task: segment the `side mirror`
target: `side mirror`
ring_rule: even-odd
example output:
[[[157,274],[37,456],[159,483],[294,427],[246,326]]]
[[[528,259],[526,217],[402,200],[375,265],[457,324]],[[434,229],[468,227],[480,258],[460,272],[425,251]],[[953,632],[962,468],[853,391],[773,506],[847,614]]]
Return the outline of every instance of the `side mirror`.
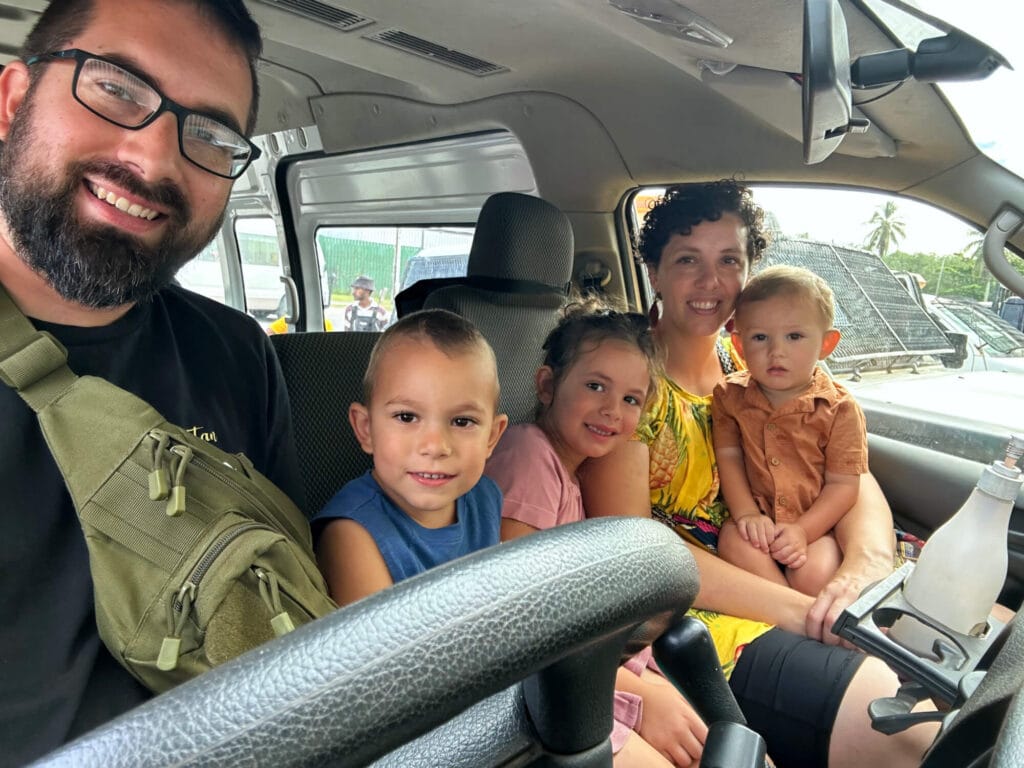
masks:
[[[966,333],[947,331],[946,335],[954,349],[952,353],[939,356],[944,367],[952,369],[958,369],[962,368],[967,359],[968,354],[967,349],[968,337]]]

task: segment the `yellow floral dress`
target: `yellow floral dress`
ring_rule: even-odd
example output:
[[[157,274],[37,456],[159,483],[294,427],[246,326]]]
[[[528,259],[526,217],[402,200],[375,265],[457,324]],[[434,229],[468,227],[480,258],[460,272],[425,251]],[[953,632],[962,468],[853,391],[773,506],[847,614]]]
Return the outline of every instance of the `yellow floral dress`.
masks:
[[[650,454],[650,497],[653,516],[673,528],[683,539],[717,553],[718,534],[727,512],[719,493],[719,478],[712,442],[710,409],[711,397],[693,395],[665,377],[659,380],[655,393],[641,419],[634,437],[648,446]],[[709,627],[725,676],[729,676],[744,646],[771,629],[772,625],[695,608],[688,612]],[[740,369],[742,365],[729,344],[719,344],[719,355],[725,368]]]

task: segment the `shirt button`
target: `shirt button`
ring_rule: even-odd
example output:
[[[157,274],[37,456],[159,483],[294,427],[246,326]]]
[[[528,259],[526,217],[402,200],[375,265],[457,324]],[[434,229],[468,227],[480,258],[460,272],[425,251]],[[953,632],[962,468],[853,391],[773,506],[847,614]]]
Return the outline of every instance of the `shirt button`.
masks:
[[[766,429],[771,432],[775,431],[776,427],[777,426],[773,423],[769,423],[766,425]]]
[[[770,464],[773,466],[777,466],[781,463],[779,459],[776,457],[772,457],[770,460]]]
[[[783,507],[787,506],[787,498],[784,496],[779,496],[778,501],[779,506],[783,506]]]

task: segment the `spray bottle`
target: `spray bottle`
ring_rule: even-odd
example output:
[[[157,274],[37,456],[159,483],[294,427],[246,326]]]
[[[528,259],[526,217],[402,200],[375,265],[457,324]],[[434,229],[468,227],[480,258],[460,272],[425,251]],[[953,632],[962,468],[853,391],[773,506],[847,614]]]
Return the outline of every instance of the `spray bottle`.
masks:
[[[1024,435],[1011,437],[1004,459],[985,468],[974,490],[960,509],[930,537],[904,587],[904,598],[916,609],[952,630],[967,635],[980,635],[985,632],[989,615],[1004,584],[1008,565],[1007,538],[1010,516],[1015,499],[1024,481],[1017,463],[1024,453]],[[911,617],[903,616],[890,628],[889,637],[921,656],[935,659],[934,641],[943,635]]]

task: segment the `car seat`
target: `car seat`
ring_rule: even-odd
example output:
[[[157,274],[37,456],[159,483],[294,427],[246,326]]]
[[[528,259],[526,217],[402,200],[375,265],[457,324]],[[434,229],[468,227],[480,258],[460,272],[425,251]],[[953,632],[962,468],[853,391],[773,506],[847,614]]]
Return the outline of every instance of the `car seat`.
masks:
[[[553,205],[539,198],[519,193],[505,192],[489,196],[480,212],[467,265],[467,277],[421,281],[396,298],[400,316],[420,308],[441,308],[453,311],[476,324],[495,350],[501,387],[501,408],[514,424],[531,420],[535,402],[534,372],[542,360],[542,342],[558,320],[559,310],[565,303],[572,272],[574,245],[572,227],[566,215]]]
[[[373,346],[381,333],[292,333],[270,336],[282,368],[289,394],[297,451],[305,498],[301,508],[309,518],[321,509],[344,484],[362,474],[372,466],[372,457],[362,451],[348,423],[348,410],[351,403],[362,399],[362,381]]]

